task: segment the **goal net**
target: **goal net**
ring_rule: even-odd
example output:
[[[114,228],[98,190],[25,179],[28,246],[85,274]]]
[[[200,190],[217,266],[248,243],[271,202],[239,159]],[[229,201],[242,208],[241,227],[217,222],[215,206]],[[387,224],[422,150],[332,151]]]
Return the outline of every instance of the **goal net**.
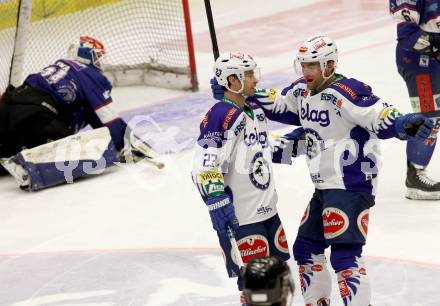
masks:
[[[19,85],[29,73],[35,73],[58,59],[67,57],[69,48],[74,43],[78,43],[80,35],[92,36],[103,42],[106,48],[106,54],[103,61],[103,70],[114,86],[147,84],[154,86],[197,90],[197,82],[189,12],[188,0],[8,0],[1,0],[0,5],[0,69],[0,91],[4,91],[8,84]]]

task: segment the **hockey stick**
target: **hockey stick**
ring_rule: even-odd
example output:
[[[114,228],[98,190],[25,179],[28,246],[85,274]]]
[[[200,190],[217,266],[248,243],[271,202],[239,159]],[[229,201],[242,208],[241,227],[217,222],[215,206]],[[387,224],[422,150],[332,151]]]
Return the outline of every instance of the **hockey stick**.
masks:
[[[219,56],[219,49],[218,47],[216,35],[214,23],[212,13],[210,2],[210,0],[204,0],[206,12],[210,33],[214,58],[215,61]]]
[[[244,273],[244,263],[241,256],[241,252],[240,251],[233,231],[231,227],[229,225],[228,227],[228,237],[230,241],[231,246],[234,254],[237,261],[237,264],[242,274]]]
[[[419,113],[422,114],[426,117],[431,118],[436,117],[440,117],[440,110],[435,110],[437,111],[428,112],[424,113],[423,112]]]
[[[219,52],[216,35],[215,29],[210,2],[210,0],[204,0],[206,12],[209,27],[213,53],[215,61],[219,56]],[[227,232],[233,252],[237,261],[237,264],[242,274],[243,274],[244,270],[244,265],[238,245],[232,228],[228,225],[228,230]]]
[[[148,163],[152,164],[154,166],[159,169],[163,169],[166,165],[162,162],[156,161],[154,155],[158,155],[157,153],[153,151],[152,147],[150,146],[145,142],[141,139],[136,136],[133,131],[131,131],[130,136],[130,143],[132,147],[140,152],[145,157],[143,160]]]

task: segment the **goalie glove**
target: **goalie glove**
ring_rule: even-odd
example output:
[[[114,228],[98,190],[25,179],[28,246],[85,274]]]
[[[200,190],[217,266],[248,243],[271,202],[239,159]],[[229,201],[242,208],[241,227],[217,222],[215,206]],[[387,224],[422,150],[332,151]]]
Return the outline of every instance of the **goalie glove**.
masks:
[[[395,128],[399,138],[403,140],[410,140],[414,139],[419,140],[425,140],[430,136],[433,129],[434,125],[431,119],[427,118],[421,114],[406,114],[395,119]]]

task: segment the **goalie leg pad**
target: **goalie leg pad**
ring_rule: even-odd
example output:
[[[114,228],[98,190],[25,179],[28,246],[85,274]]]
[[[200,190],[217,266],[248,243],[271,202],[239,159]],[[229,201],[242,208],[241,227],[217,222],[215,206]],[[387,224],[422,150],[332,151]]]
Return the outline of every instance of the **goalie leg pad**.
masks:
[[[106,168],[111,166],[118,162],[117,153],[111,138],[108,128],[103,127],[74,135],[30,149],[24,150],[12,158],[14,162],[21,165],[28,173],[30,179],[29,190],[37,190],[65,183],[72,183],[74,179],[90,174],[98,174],[103,172]]]

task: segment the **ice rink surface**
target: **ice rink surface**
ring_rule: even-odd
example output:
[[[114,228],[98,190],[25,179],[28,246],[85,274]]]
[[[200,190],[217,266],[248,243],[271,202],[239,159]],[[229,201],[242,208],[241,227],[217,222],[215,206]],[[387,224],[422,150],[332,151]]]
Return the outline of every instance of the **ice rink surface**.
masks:
[[[152,88],[130,87],[114,89],[113,97],[123,117],[129,120],[139,115],[145,120],[151,141],[157,150],[163,152],[167,167],[161,171],[142,164],[113,168],[101,175],[88,177],[71,184],[32,193],[20,191],[11,177],[0,177],[0,305],[29,306],[45,305],[52,306],[88,305],[92,306],[239,305],[234,280],[227,279],[222,257],[207,211],[190,179],[192,148],[197,134],[199,121],[213,102],[208,88],[213,61],[203,3],[199,0],[190,0],[200,91],[193,93]],[[295,49],[302,40],[315,33],[324,33],[336,39],[340,52],[339,72],[371,85],[375,94],[406,112],[411,110],[406,88],[394,65],[395,23],[388,14],[387,1],[374,0],[302,0],[250,1],[216,0],[212,4],[220,50],[243,50],[253,55],[263,71],[261,87],[285,87],[295,78],[292,66]],[[396,139],[382,142],[382,162],[376,206],[371,210],[368,238],[364,253],[373,288],[373,306],[439,306],[440,300],[437,295],[440,287],[440,201],[410,201],[404,198],[405,158],[405,144]],[[279,197],[278,208],[288,239],[292,243],[303,212],[313,191],[304,159],[299,157],[292,166],[275,166],[275,179]],[[429,168],[429,175],[440,181],[440,159],[438,147]],[[271,124],[272,131],[279,133],[289,131],[289,127]],[[338,298],[337,286],[333,284],[333,305],[342,305]],[[298,287],[294,305],[303,305]],[[111,53],[111,42],[107,41],[107,48]]]

